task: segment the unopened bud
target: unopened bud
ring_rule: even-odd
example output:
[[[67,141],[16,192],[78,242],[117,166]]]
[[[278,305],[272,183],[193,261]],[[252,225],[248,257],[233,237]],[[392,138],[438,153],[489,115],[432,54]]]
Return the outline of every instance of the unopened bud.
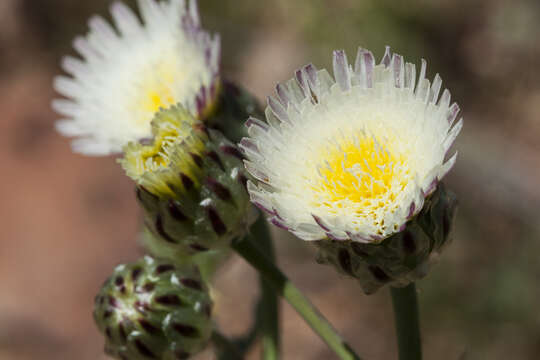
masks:
[[[147,256],[131,264],[117,266],[113,274],[105,283],[95,299],[94,318],[99,329],[105,336],[105,352],[118,359],[140,360],[155,359],[163,360],[174,359],[186,359],[202,350],[208,342],[212,331],[211,313],[212,303],[206,286],[202,280],[196,267],[176,265]]]

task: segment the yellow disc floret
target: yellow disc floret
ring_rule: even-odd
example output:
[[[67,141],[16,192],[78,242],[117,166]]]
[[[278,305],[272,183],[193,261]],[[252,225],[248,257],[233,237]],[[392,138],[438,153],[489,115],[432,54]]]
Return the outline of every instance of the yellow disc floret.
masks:
[[[155,112],[164,107],[168,106],[173,103],[174,103],[174,99],[170,91],[166,86],[162,88],[152,89],[148,91],[142,103],[144,110],[151,112]]]
[[[374,215],[378,209],[386,208],[396,199],[396,194],[403,190],[410,180],[410,172],[407,167],[405,155],[392,150],[391,141],[387,139],[380,139],[373,135],[360,132],[351,136],[345,136],[341,135],[331,141],[319,154],[319,163],[316,168],[320,179],[311,187],[315,194],[315,206],[324,207],[332,213],[337,208],[349,207],[356,214],[362,216],[376,218]]]
[[[175,97],[172,90],[174,87],[175,82],[185,81],[185,74],[183,74],[174,67],[172,62],[166,62],[164,61],[160,64],[152,67],[146,74],[141,84],[141,92],[136,102],[145,112],[156,113],[162,108],[166,108],[174,104],[175,100]]]
[[[172,196],[178,192],[183,192],[194,186],[198,186],[198,170],[197,159],[202,153],[204,149],[204,132],[200,131],[202,124],[195,120],[191,114],[179,106],[174,106],[166,110],[161,110],[152,121],[152,132],[154,136],[152,140],[142,140],[138,143],[132,142],[124,147],[124,157],[120,161],[128,176],[154,194],[160,196]]]

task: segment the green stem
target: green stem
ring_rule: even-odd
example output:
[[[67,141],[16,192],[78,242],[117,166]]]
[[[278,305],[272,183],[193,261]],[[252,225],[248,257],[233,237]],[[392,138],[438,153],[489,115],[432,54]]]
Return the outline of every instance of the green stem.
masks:
[[[395,319],[399,356],[399,360],[421,360],[422,356],[418,304],[415,284],[412,283],[403,288],[399,288],[391,287],[391,293]]]
[[[286,299],[289,303],[304,319],[312,328],[342,360],[360,360],[360,357],[354,353],[347,343],[340,337],[332,326],[324,317],[296,287],[286,277],[252,242],[246,238],[234,240],[232,245],[233,249],[257,270],[273,288],[277,293]]]
[[[262,360],[277,360],[280,356],[279,317],[279,305],[277,296],[271,284],[260,274],[261,292],[261,315],[262,355]],[[267,255],[268,259],[273,262],[275,261],[275,255],[271,236],[266,222],[263,216],[259,216],[257,222],[252,226],[250,235],[248,240],[258,247],[260,251]]]

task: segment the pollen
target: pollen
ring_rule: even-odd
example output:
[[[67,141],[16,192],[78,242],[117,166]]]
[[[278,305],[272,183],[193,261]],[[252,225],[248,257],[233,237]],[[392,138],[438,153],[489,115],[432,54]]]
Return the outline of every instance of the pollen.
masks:
[[[395,200],[394,191],[396,187],[401,188],[405,187],[408,181],[406,166],[406,157],[402,154],[398,154],[391,149],[391,142],[387,138],[383,141],[372,135],[361,132],[348,137],[342,137],[329,143],[320,154],[320,162],[317,167],[319,178],[313,187],[319,201],[318,205],[338,204],[348,200],[348,204],[353,203],[360,207],[385,207],[387,201]]]

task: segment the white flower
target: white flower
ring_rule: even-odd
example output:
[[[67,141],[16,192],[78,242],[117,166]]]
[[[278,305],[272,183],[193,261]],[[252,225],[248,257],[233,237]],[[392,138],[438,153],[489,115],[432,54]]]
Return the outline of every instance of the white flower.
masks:
[[[447,160],[447,153],[462,127],[462,120],[453,125],[459,110],[458,104],[450,104],[450,93],[446,89],[439,98],[442,82],[438,74],[432,84],[425,78],[426,64],[423,60],[417,82],[415,65],[404,62],[402,56],[390,53],[388,46],[381,63],[377,65],[371,52],[360,48],[354,67],[350,66],[343,51],[335,51],[333,62],[335,80],[324,70],[317,71],[311,64],[297,71],[295,78],[277,87],[277,97],[269,97],[266,111],[267,123],[252,118],[247,121],[250,137],[242,139],[241,146],[247,156],[246,168],[258,180],[258,184],[249,183],[248,188],[253,203],[272,215],[270,221],[305,240],[331,239],[375,243],[404,229],[406,223],[421,210],[426,197],[430,195],[455,162],[456,153]]]
[[[121,2],[116,2],[110,7],[116,28],[108,24],[102,17],[94,16],[89,21],[90,30],[86,37],[77,37],[74,41],[74,47],[81,56],[82,60],[69,56],[63,59],[62,68],[73,77],[59,76],[54,81],[55,89],[67,98],[53,101],[53,109],[66,117],[56,123],[57,130],[67,136],[78,137],[73,142],[74,151],[90,155],[104,155],[120,152],[123,146],[130,141],[151,137],[151,119],[160,108],[180,103],[194,115],[202,119],[215,102],[219,84],[220,41],[218,36],[212,37],[201,28],[196,1],[192,0],[187,8],[184,0],[138,0],[139,8],[143,21],[143,25],[134,12]]]

